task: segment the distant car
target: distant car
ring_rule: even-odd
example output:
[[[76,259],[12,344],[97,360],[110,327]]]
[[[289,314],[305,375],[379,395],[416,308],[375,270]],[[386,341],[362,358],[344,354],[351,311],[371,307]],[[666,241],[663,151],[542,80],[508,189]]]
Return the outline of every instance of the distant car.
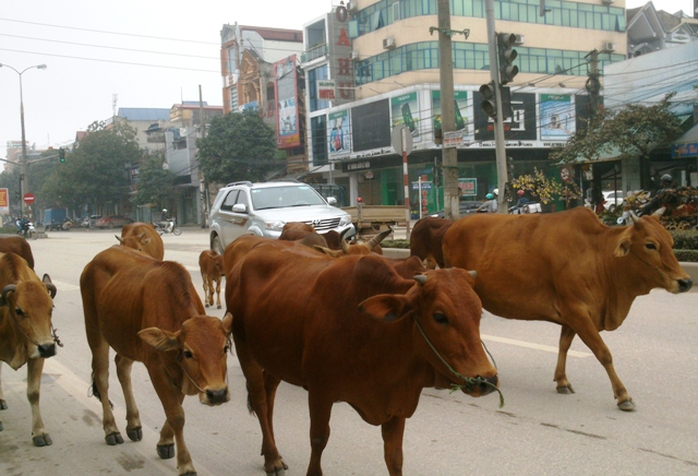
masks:
[[[84,217],[81,223],[81,226],[85,228],[94,228],[97,220],[101,218],[103,216],[99,215],[92,215],[88,217]]]
[[[99,218],[95,223],[96,227],[101,229],[108,228],[110,229],[123,227],[123,226],[133,222],[133,220],[127,217],[118,215],[110,215],[103,217]]]
[[[614,212],[617,207],[621,206],[624,201],[625,194],[621,191],[602,191],[602,193],[604,200],[603,206],[607,211]]]
[[[467,215],[475,213],[476,211],[484,202],[480,201],[469,201],[461,200],[459,203],[459,212],[461,217]],[[446,213],[442,210],[429,216],[434,217],[444,218]]]

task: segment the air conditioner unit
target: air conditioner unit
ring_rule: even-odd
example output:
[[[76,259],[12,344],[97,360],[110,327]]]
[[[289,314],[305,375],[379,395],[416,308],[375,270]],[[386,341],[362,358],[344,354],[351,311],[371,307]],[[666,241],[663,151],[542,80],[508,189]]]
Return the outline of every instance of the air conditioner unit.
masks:
[[[603,47],[604,52],[611,52],[615,51],[616,46],[614,42],[605,42],[604,45],[604,49]]]
[[[605,5],[610,5],[614,3],[614,0],[602,0],[602,3]]]
[[[354,51],[351,51],[349,55],[351,60],[357,60],[359,56],[358,52]]]
[[[516,34],[515,37],[516,37],[515,41],[515,45],[523,45],[525,40],[525,36],[524,35]]]
[[[392,37],[388,37],[383,39],[383,48],[386,49],[393,49],[396,47],[395,43],[395,39]]]
[[[357,10],[357,6],[355,1],[349,0],[346,5],[347,10],[350,12],[354,12]]]

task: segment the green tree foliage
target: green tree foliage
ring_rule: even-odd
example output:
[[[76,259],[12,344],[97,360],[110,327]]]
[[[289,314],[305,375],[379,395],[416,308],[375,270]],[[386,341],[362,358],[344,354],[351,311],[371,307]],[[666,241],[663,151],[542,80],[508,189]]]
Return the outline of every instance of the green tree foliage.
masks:
[[[201,168],[207,181],[214,183],[225,183],[242,180],[259,181],[265,180],[271,172],[277,171],[285,165],[283,161],[276,159],[276,144],[274,131],[265,124],[257,111],[245,111],[241,113],[230,113],[213,119],[208,130],[206,137],[197,139],[198,155]]]
[[[94,122],[88,129],[88,133],[77,145],[73,152],[67,155],[66,162],[55,167],[54,172],[47,180],[41,192],[47,200],[59,206],[65,206],[77,209],[87,204],[94,211],[106,203],[121,204],[128,201],[130,190],[129,166],[134,166],[140,163],[143,153],[136,140],[136,130],[125,122],[117,121],[107,126],[104,122]]]
[[[138,205],[145,205],[150,204],[159,207],[164,206],[172,200],[174,195],[174,185],[175,175],[171,172],[163,167],[164,161],[163,154],[153,154],[143,159],[139,168],[137,190],[136,194],[132,197],[131,201]]]
[[[552,151],[550,159],[560,162],[572,163],[579,157],[590,159],[598,159],[602,154],[619,153],[623,155],[638,156],[643,159],[647,159],[654,148],[669,143],[681,134],[679,119],[670,110],[670,100],[676,93],[670,93],[655,105],[647,106],[640,104],[631,104],[618,111],[603,111],[590,120],[588,127],[577,131],[571,138],[565,147]]]

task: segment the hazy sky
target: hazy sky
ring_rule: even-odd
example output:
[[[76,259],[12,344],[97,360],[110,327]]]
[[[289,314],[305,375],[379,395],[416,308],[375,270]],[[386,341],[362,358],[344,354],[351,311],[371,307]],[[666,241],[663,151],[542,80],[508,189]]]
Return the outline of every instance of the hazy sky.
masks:
[[[226,23],[296,29],[331,10],[333,0],[253,0],[173,2],[122,0],[105,1],[85,0],[2,0],[0,11],[0,63],[10,65],[20,71],[33,65],[46,64],[47,70],[30,69],[22,75],[26,139],[38,148],[55,147],[72,144],[76,131],[83,130],[94,121],[112,117],[113,95],[118,95],[116,107],[145,107],[168,108],[182,100],[198,100],[200,84],[208,105],[222,105],[220,66],[220,29]],[[21,140],[18,74],[3,66],[0,70],[0,158],[5,158],[6,141]],[[693,0],[658,0],[654,7],[667,11],[691,10]],[[645,5],[644,1],[630,0],[627,7]]]

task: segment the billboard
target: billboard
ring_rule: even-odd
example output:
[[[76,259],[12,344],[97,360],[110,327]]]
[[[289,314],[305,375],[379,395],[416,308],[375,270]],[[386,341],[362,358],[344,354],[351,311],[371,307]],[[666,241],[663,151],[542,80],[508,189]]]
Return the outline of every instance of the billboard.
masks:
[[[9,206],[9,192],[8,188],[0,188],[0,214],[8,214],[10,213]]]
[[[469,136],[473,133],[471,127],[472,119],[468,105],[468,91],[454,91],[455,127],[455,131],[463,131],[463,137]],[[442,129],[441,112],[441,95],[440,90],[432,90],[432,107],[433,127],[436,135],[439,134],[435,131]]]
[[[296,67],[296,54],[273,64],[273,69],[275,80],[275,94],[277,102],[277,147],[282,149],[287,148],[299,147],[302,144],[300,138],[298,104],[297,100],[298,94],[297,85],[298,81]]]
[[[416,91],[391,98],[392,126],[395,127],[404,124],[410,132],[415,142],[420,140],[419,115],[420,110]]]
[[[338,111],[329,114],[329,125],[330,129],[329,140],[329,152],[330,160],[338,160],[345,156],[348,158],[351,149],[349,115],[349,109]]]
[[[390,112],[388,99],[384,99],[379,101],[356,107],[351,109],[351,124],[353,148],[355,152],[391,146]]]
[[[333,106],[337,106],[350,102],[354,99],[354,69],[352,61],[352,43],[347,31],[350,18],[349,12],[344,4],[340,4],[334,8],[332,12],[328,17],[329,52],[330,78],[336,81],[336,88],[335,97],[333,101]]]
[[[549,140],[560,140],[567,141],[574,134],[576,129],[574,108],[572,104],[571,96],[567,95],[540,94],[540,112],[541,134],[540,139],[544,141]]]

